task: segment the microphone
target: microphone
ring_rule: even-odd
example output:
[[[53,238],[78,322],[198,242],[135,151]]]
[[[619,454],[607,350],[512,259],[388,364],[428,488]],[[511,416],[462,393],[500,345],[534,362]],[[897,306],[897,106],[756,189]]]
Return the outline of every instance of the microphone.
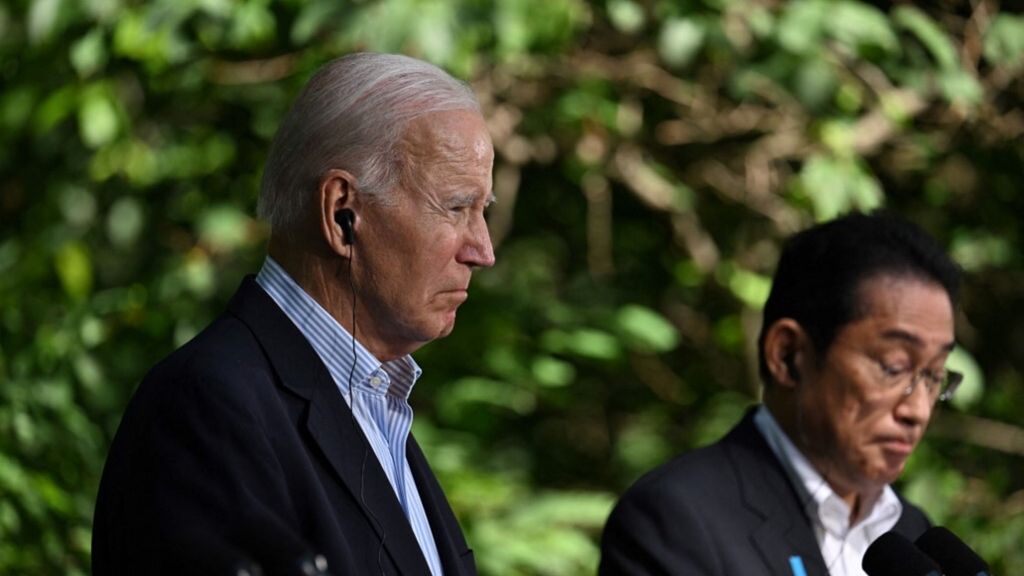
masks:
[[[905,537],[895,532],[887,532],[872,543],[868,548],[862,560],[862,567],[869,576],[941,576],[941,571],[938,565]]]
[[[950,530],[940,526],[935,526],[925,531],[915,542],[918,548],[939,563],[946,576],[990,576],[990,569],[984,560]]]

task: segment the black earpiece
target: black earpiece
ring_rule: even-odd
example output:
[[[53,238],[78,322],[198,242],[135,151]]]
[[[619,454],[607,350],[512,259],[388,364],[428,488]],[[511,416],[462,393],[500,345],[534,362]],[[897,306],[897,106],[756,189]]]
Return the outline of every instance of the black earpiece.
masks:
[[[355,244],[355,234],[354,229],[355,213],[350,209],[343,209],[335,213],[335,222],[341,227],[343,235],[343,240],[346,244],[353,245]]]

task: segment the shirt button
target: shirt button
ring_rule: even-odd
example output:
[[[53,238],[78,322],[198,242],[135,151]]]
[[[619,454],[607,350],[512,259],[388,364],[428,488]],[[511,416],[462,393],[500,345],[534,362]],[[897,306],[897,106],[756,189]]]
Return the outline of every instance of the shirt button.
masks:
[[[369,382],[373,388],[377,388],[381,385],[382,381],[381,377],[376,376],[372,376],[374,377],[371,377]]]

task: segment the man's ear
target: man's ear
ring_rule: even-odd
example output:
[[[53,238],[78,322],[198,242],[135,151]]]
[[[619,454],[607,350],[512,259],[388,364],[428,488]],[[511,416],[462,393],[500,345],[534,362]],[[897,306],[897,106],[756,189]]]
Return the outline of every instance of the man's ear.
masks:
[[[764,341],[764,355],[768,370],[774,383],[783,387],[795,387],[800,383],[806,362],[810,358],[809,349],[810,341],[805,331],[796,320],[789,318],[781,318],[773,323],[766,333]]]
[[[349,240],[349,236],[354,236],[354,229],[346,230],[344,224],[345,220],[338,215],[343,211],[348,210],[354,213],[354,209],[356,190],[356,179],[350,172],[339,169],[331,169],[326,171],[320,179],[318,189],[319,211],[318,220],[320,225],[322,237],[331,250],[344,258],[351,258],[352,244]],[[353,215],[352,222],[353,227],[356,219]]]

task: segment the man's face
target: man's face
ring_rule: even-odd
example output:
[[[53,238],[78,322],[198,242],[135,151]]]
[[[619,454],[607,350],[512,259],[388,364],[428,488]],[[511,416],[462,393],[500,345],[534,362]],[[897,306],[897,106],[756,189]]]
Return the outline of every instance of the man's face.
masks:
[[[817,363],[809,382],[802,382],[799,399],[804,441],[817,468],[831,484],[846,490],[875,491],[894,481],[902,471],[907,459],[920,440],[931,416],[933,402],[922,379],[909,397],[904,393],[912,375],[921,370],[941,372],[954,343],[954,324],[952,307],[948,295],[940,285],[906,277],[881,276],[865,280],[860,286],[859,299],[864,315],[841,328],[822,362]],[[898,386],[887,386],[886,382],[907,382]]]
[[[465,301],[473,267],[493,266],[494,257],[483,209],[492,201],[492,181],[493,147],[481,115],[467,110],[431,113],[410,123],[400,149],[403,159],[402,177],[387,203],[362,203],[353,270],[361,313],[357,324],[358,338],[383,360],[409,353],[428,341],[448,335],[454,326],[457,308]]]

